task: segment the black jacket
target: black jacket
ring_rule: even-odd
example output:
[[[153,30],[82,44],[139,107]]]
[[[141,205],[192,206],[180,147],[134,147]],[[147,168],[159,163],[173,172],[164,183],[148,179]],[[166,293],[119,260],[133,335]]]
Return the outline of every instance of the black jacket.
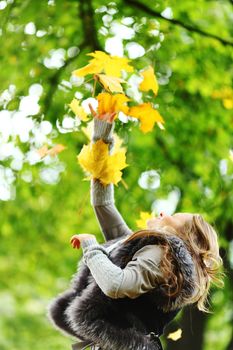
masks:
[[[191,297],[194,291],[195,271],[194,264],[190,254],[183,241],[179,237],[166,235],[166,239],[169,243],[172,254],[178,270],[182,272],[184,280],[181,292],[176,298],[168,298],[165,294],[161,285],[145,293],[134,299],[126,298],[113,299],[105,295],[99,287],[92,276],[88,267],[82,263],[79,266],[78,273],[73,279],[71,288],[66,295],[71,296],[63,313],[66,319],[66,324],[76,336],[83,340],[89,339],[100,345],[101,349],[108,350],[155,350],[159,349],[158,344],[150,339],[146,335],[152,332],[160,336],[163,332],[164,328],[176,315],[185,303],[185,298]],[[150,237],[137,238],[125,243],[123,242],[108,254],[110,260],[119,267],[124,268],[136,252],[144,246],[154,244],[160,244],[165,240],[165,236],[161,237],[149,236]],[[63,296],[59,296],[53,304],[52,311],[57,310],[55,305],[61,305],[61,301]],[[103,246],[106,247],[124,237],[122,237],[104,243]],[[59,328],[60,327],[54,318],[55,312],[51,312],[53,320]]]

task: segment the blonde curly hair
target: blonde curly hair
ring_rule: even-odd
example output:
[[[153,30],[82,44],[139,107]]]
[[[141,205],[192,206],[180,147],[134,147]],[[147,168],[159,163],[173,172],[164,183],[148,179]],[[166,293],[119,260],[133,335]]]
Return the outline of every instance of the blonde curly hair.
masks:
[[[208,301],[208,297],[211,284],[215,284],[217,286],[222,288],[224,285],[223,279],[225,275],[222,270],[223,264],[222,258],[220,257],[219,250],[218,236],[216,230],[199,214],[194,214],[191,222],[187,222],[181,231],[181,235],[188,246],[196,267],[197,276],[196,291],[191,301],[193,302],[197,302],[198,309],[204,312],[209,312],[207,305]]]
[[[208,297],[211,284],[215,284],[217,286],[222,288],[224,285],[223,278],[225,275],[222,270],[223,262],[220,256],[219,251],[218,236],[214,228],[199,214],[193,214],[192,219],[187,221],[180,230],[176,230],[169,226],[164,226],[164,227],[152,230],[142,230],[135,232],[129,236],[126,242],[139,237],[158,236],[163,237],[167,235],[175,235],[183,240],[192,257],[196,271],[195,291],[191,298],[185,301],[186,304],[190,304],[197,303],[197,308],[201,311],[208,313],[210,313],[207,305],[208,303]],[[163,249],[163,259],[161,260],[160,267],[163,273],[164,280],[163,287],[165,287],[166,295],[170,297],[177,297],[182,288],[183,280],[182,273],[177,270],[177,266],[171,251],[169,244],[166,240],[161,245]]]

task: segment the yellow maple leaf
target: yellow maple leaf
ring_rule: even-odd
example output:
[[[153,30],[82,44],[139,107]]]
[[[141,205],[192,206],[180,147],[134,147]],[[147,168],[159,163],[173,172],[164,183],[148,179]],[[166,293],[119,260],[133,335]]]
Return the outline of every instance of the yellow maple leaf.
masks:
[[[164,121],[162,117],[159,112],[152,107],[151,103],[143,103],[143,104],[136,106],[131,107],[128,112],[128,115],[139,119],[141,123],[140,128],[144,133],[146,133],[152,130],[154,126],[155,123],[164,123]]]
[[[69,105],[69,106],[76,116],[83,121],[87,121],[88,119],[88,117],[83,107],[78,104],[81,102],[76,99],[73,99]]]
[[[139,89],[142,91],[149,91],[150,89],[154,92],[155,96],[157,95],[159,86],[155,75],[154,72],[154,70],[152,66],[148,66],[150,67],[140,73],[144,78],[140,85],[139,84]]]
[[[83,145],[82,149],[77,157],[80,164],[84,170],[93,175],[93,178],[100,178],[102,172],[104,168],[105,162],[106,164],[106,159],[105,159],[108,152],[108,148],[107,144],[104,144],[103,141],[99,140],[94,144]]]
[[[91,63],[79,69],[73,71],[72,74],[78,77],[83,77],[89,74],[94,74],[102,71],[101,66],[93,63]]]
[[[37,151],[42,159],[44,157],[48,155],[49,155],[53,157],[54,157],[58,154],[62,152],[62,151],[67,148],[65,146],[61,144],[58,144],[56,145],[50,149],[45,145],[38,150]]]
[[[89,61],[89,64],[77,70],[73,71],[73,74],[80,77],[84,76],[88,74],[96,74],[104,72],[107,75],[113,77],[120,77],[121,75],[121,71],[124,70],[129,72],[133,72],[133,67],[129,65],[130,60],[126,58],[116,56],[112,56],[105,53],[101,51],[97,51],[87,54],[88,55],[94,57],[94,58]]]
[[[104,86],[105,90],[107,90],[111,92],[116,92],[123,93],[123,89],[121,85],[121,83],[127,82],[126,81],[120,78],[116,77],[108,76],[104,74],[96,74],[99,80],[102,84]]]
[[[182,334],[182,330],[180,328],[176,331],[168,334],[170,335],[167,336],[167,338],[172,340],[175,341],[176,341],[181,338]]]
[[[146,229],[147,227],[147,220],[154,217],[155,216],[151,213],[147,212],[140,212],[140,219],[136,220],[136,224],[138,228],[142,229]]]
[[[116,184],[120,181],[122,176],[122,172],[121,170],[128,166],[126,163],[125,150],[119,150],[118,152],[111,154],[113,155],[108,156],[108,159],[106,168],[103,172],[101,178],[101,182],[106,185],[111,183]]]
[[[108,145],[101,140],[98,140],[95,144],[91,143],[88,145],[84,145],[81,151],[77,157],[78,161],[82,168],[94,178],[99,179],[103,185],[107,185],[111,183],[116,184],[121,180],[122,172],[121,170],[127,166],[126,162],[125,149],[114,151],[110,156],[109,154]]]
[[[98,104],[98,112],[101,116],[102,115],[106,113],[111,113],[116,112],[117,114],[120,110],[121,111],[126,114],[128,113],[129,107],[125,104],[130,100],[126,95],[122,94],[117,94],[113,95],[108,93],[101,93],[97,96]]]

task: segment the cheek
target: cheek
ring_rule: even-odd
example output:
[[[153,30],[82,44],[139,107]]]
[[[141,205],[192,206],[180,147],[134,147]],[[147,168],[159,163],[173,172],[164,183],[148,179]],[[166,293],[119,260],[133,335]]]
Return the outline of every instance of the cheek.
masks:
[[[156,226],[157,225],[157,221],[159,220],[157,220],[153,218],[153,219],[146,220],[148,221],[146,223],[148,228],[152,228]]]
[[[167,218],[166,222],[165,224],[177,230],[180,229],[181,225],[180,226],[180,221],[173,218]]]

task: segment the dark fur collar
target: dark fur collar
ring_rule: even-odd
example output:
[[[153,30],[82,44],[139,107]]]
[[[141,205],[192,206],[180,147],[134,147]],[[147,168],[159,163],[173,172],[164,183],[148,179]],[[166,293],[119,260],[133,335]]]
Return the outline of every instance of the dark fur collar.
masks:
[[[109,258],[116,264],[123,269],[132,258],[136,251],[142,248],[143,246],[151,244],[160,244],[166,242],[168,243],[172,252],[173,257],[177,264],[177,268],[181,271],[184,279],[183,286],[179,295],[175,298],[171,298],[163,297],[164,301],[161,300],[162,307],[164,311],[174,310],[183,306],[187,304],[187,300],[191,297],[194,291],[195,287],[196,274],[195,271],[195,266],[191,255],[182,239],[174,235],[170,235],[164,234],[164,237],[149,236],[141,238],[137,238],[128,242],[122,242],[109,254]],[[162,287],[160,285],[159,292],[164,295]],[[117,239],[113,240],[117,242]]]

